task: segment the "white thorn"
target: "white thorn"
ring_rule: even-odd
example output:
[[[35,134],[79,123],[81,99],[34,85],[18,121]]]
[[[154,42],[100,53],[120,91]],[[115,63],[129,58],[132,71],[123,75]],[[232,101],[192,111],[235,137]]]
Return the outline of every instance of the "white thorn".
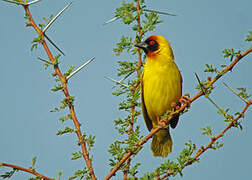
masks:
[[[95,59],[94,57],[90,59],[78,68],[74,71],[68,76],[67,75],[66,80],[68,80],[74,75],[77,73],[83,68]]]
[[[134,73],[132,72],[128,74],[123,78],[119,81],[120,83],[126,79],[132,74]]]
[[[106,76],[104,76],[105,78],[111,81],[121,85],[128,88],[131,87],[127,85],[119,81],[118,81]]]
[[[27,5],[30,5],[38,2],[42,0],[35,0],[33,1],[28,3]]]
[[[49,38],[46,34],[44,34],[45,38],[59,51],[65,56],[64,52]]]
[[[246,103],[249,103],[242,97],[234,90],[225,83],[223,82],[224,85],[232,92],[237,96],[243,101]]]
[[[119,20],[119,17],[115,17],[111,19],[103,23],[105,24],[102,25],[105,25],[113,22],[117,20],[118,18]]]
[[[177,16],[177,15],[169,13],[159,11],[146,9],[143,9],[143,11],[149,12],[153,12],[159,14],[168,15],[173,16]]]
[[[42,32],[45,33],[46,31],[58,17],[72,4],[72,2],[70,3],[57,14],[46,26],[43,30]]]
[[[10,3],[13,3],[19,5],[27,5],[27,3],[20,2],[16,1],[6,0],[2,0]]]

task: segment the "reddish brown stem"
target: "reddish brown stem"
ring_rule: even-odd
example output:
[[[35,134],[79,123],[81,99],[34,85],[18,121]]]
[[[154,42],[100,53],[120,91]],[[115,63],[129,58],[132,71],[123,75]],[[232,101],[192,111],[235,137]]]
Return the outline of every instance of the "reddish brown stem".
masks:
[[[50,178],[43,175],[35,171],[36,170],[31,167],[29,169],[19,166],[11,164],[5,163],[0,163],[0,166],[10,167],[15,169],[19,170],[32,174],[41,178],[44,180],[54,180],[54,178]]]
[[[143,34],[141,26],[140,13],[140,5],[139,0],[136,1],[136,4],[137,14],[138,12],[137,17],[137,22],[139,30],[139,36],[141,37]]]
[[[60,69],[59,68],[58,64],[55,63],[55,59],[52,54],[45,40],[44,39],[44,34],[38,27],[34,21],[31,14],[28,6],[23,6],[27,15],[29,16],[29,21],[30,19],[29,25],[33,27],[40,36],[41,34],[42,42],[41,42],[50,60],[54,65],[54,69],[61,82],[63,89],[64,94],[66,98],[69,98],[70,96],[67,86],[67,82],[66,77],[62,74]],[[77,136],[80,143],[79,143],[81,147],[82,151],[82,154],[88,168],[89,172],[90,175],[93,180],[96,180],[96,178],[93,170],[92,163],[89,157],[89,154],[87,150],[86,144],[86,140],[82,135],[80,128],[80,124],[78,120],[75,112],[74,107],[72,104],[70,104],[68,105],[71,116],[71,120],[72,119],[75,126],[75,131]]]
[[[160,174],[158,170],[157,169],[156,180],[160,180]]]
[[[138,34],[140,38],[143,34],[141,25],[140,14],[140,5],[139,0],[136,1],[137,5],[136,10],[137,8],[137,22],[139,30],[139,34]],[[139,48],[137,49],[138,55],[138,68],[137,73],[139,78],[141,75],[141,70],[140,72],[142,65],[142,55],[140,50]]]
[[[124,173],[123,176],[123,180],[127,180],[128,178],[127,179],[128,175],[129,168],[130,166],[131,158],[129,158],[126,162],[127,167],[125,169],[123,173]]]
[[[233,69],[233,68],[241,59],[247,55],[252,52],[252,47],[251,47],[239,56],[228,66],[223,70],[213,79],[209,82],[207,84],[206,88],[211,86],[220,78],[227,72]],[[125,161],[133,155],[135,151],[133,151],[125,154],[121,160],[110,172],[105,179],[109,180],[122,165]],[[158,127],[154,129],[136,145],[136,149],[141,146],[145,143],[157,132],[164,127],[159,125]],[[177,110],[173,113],[171,113],[165,121],[166,123],[170,121],[175,114],[181,113],[187,106],[187,104],[185,104],[182,106]],[[190,99],[191,103],[193,102],[203,95],[203,93],[201,90],[200,92]]]
[[[137,16],[137,22],[139,30],[139,37],[143,36],[142,35],[141,25],[140,16],[140,7],[139,0],[137,0],[136,3],[136,7],[138,15]],[[136,70],[138,78],[139,77],[141,76],[142,59],[142,55],[140,50],[138,49],[137,48],[138,56],[138,68]],[[132,115],[132,117],[130,125],[130,132],[133,132],[134,130],[134,119],[135,109],[135,105],[131,107]],[[131,159],[128,159],[126,163],[127,165],[126,169],[124,170],[124,174],[123,179],[126,180],[127,180],[127,175],[129,170]],[[137,93],[136,92],[136,90],[140,83],[140,81],[139,80],[136,84],[136,85],[133,89],[134,93],[133,94]]]

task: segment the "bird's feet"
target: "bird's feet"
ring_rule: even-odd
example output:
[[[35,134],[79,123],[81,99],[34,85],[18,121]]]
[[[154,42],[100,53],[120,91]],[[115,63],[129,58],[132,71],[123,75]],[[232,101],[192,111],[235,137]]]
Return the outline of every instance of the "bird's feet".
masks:
[[[191,102],[190,97],[188,93],[185,94],[185,95],[180,98],[179,102],[182,104],[186,104],[186,108],[187,106],[189,109]],[[177,110],[177,107],[176,108]]]
[[[159,126],[164,127],[166,126],[166,120],[164,120],[159,117],[157,118],[158,124]]]

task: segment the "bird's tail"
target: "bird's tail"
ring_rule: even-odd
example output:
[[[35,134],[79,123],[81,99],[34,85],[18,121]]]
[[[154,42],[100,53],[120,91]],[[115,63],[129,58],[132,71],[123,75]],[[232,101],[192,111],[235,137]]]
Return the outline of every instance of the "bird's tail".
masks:
[[[169,129],[162,129],[153,136],[152,139],[151,149],[153,153],[153,156],[158,156],[165,157],[169,156],[167,155],[172,152],[172,140],[170,134]]]

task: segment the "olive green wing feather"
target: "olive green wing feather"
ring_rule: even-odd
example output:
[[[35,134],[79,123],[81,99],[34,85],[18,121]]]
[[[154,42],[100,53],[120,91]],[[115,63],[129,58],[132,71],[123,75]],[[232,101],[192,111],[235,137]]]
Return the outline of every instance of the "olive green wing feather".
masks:
[[[177,125],[179,120],[179,114],[176,114],[170,121],[170,125],[173,129],[176,128]],[[182,92],[182,82],[183,80],[180,72],[181,86],[181,94]],[[177,105],[181,106],[181,103],[180,105],[179,101]]]
[[[144,101],[144,90],[143,85],[144,87],[143,81],[143,77],[144,73],[142,76],[141,85],[141,101],[142,111],[146,125],[149,131],[151,131],[151,130],[153,127],[152,122],[148,115],[146,107]]]

